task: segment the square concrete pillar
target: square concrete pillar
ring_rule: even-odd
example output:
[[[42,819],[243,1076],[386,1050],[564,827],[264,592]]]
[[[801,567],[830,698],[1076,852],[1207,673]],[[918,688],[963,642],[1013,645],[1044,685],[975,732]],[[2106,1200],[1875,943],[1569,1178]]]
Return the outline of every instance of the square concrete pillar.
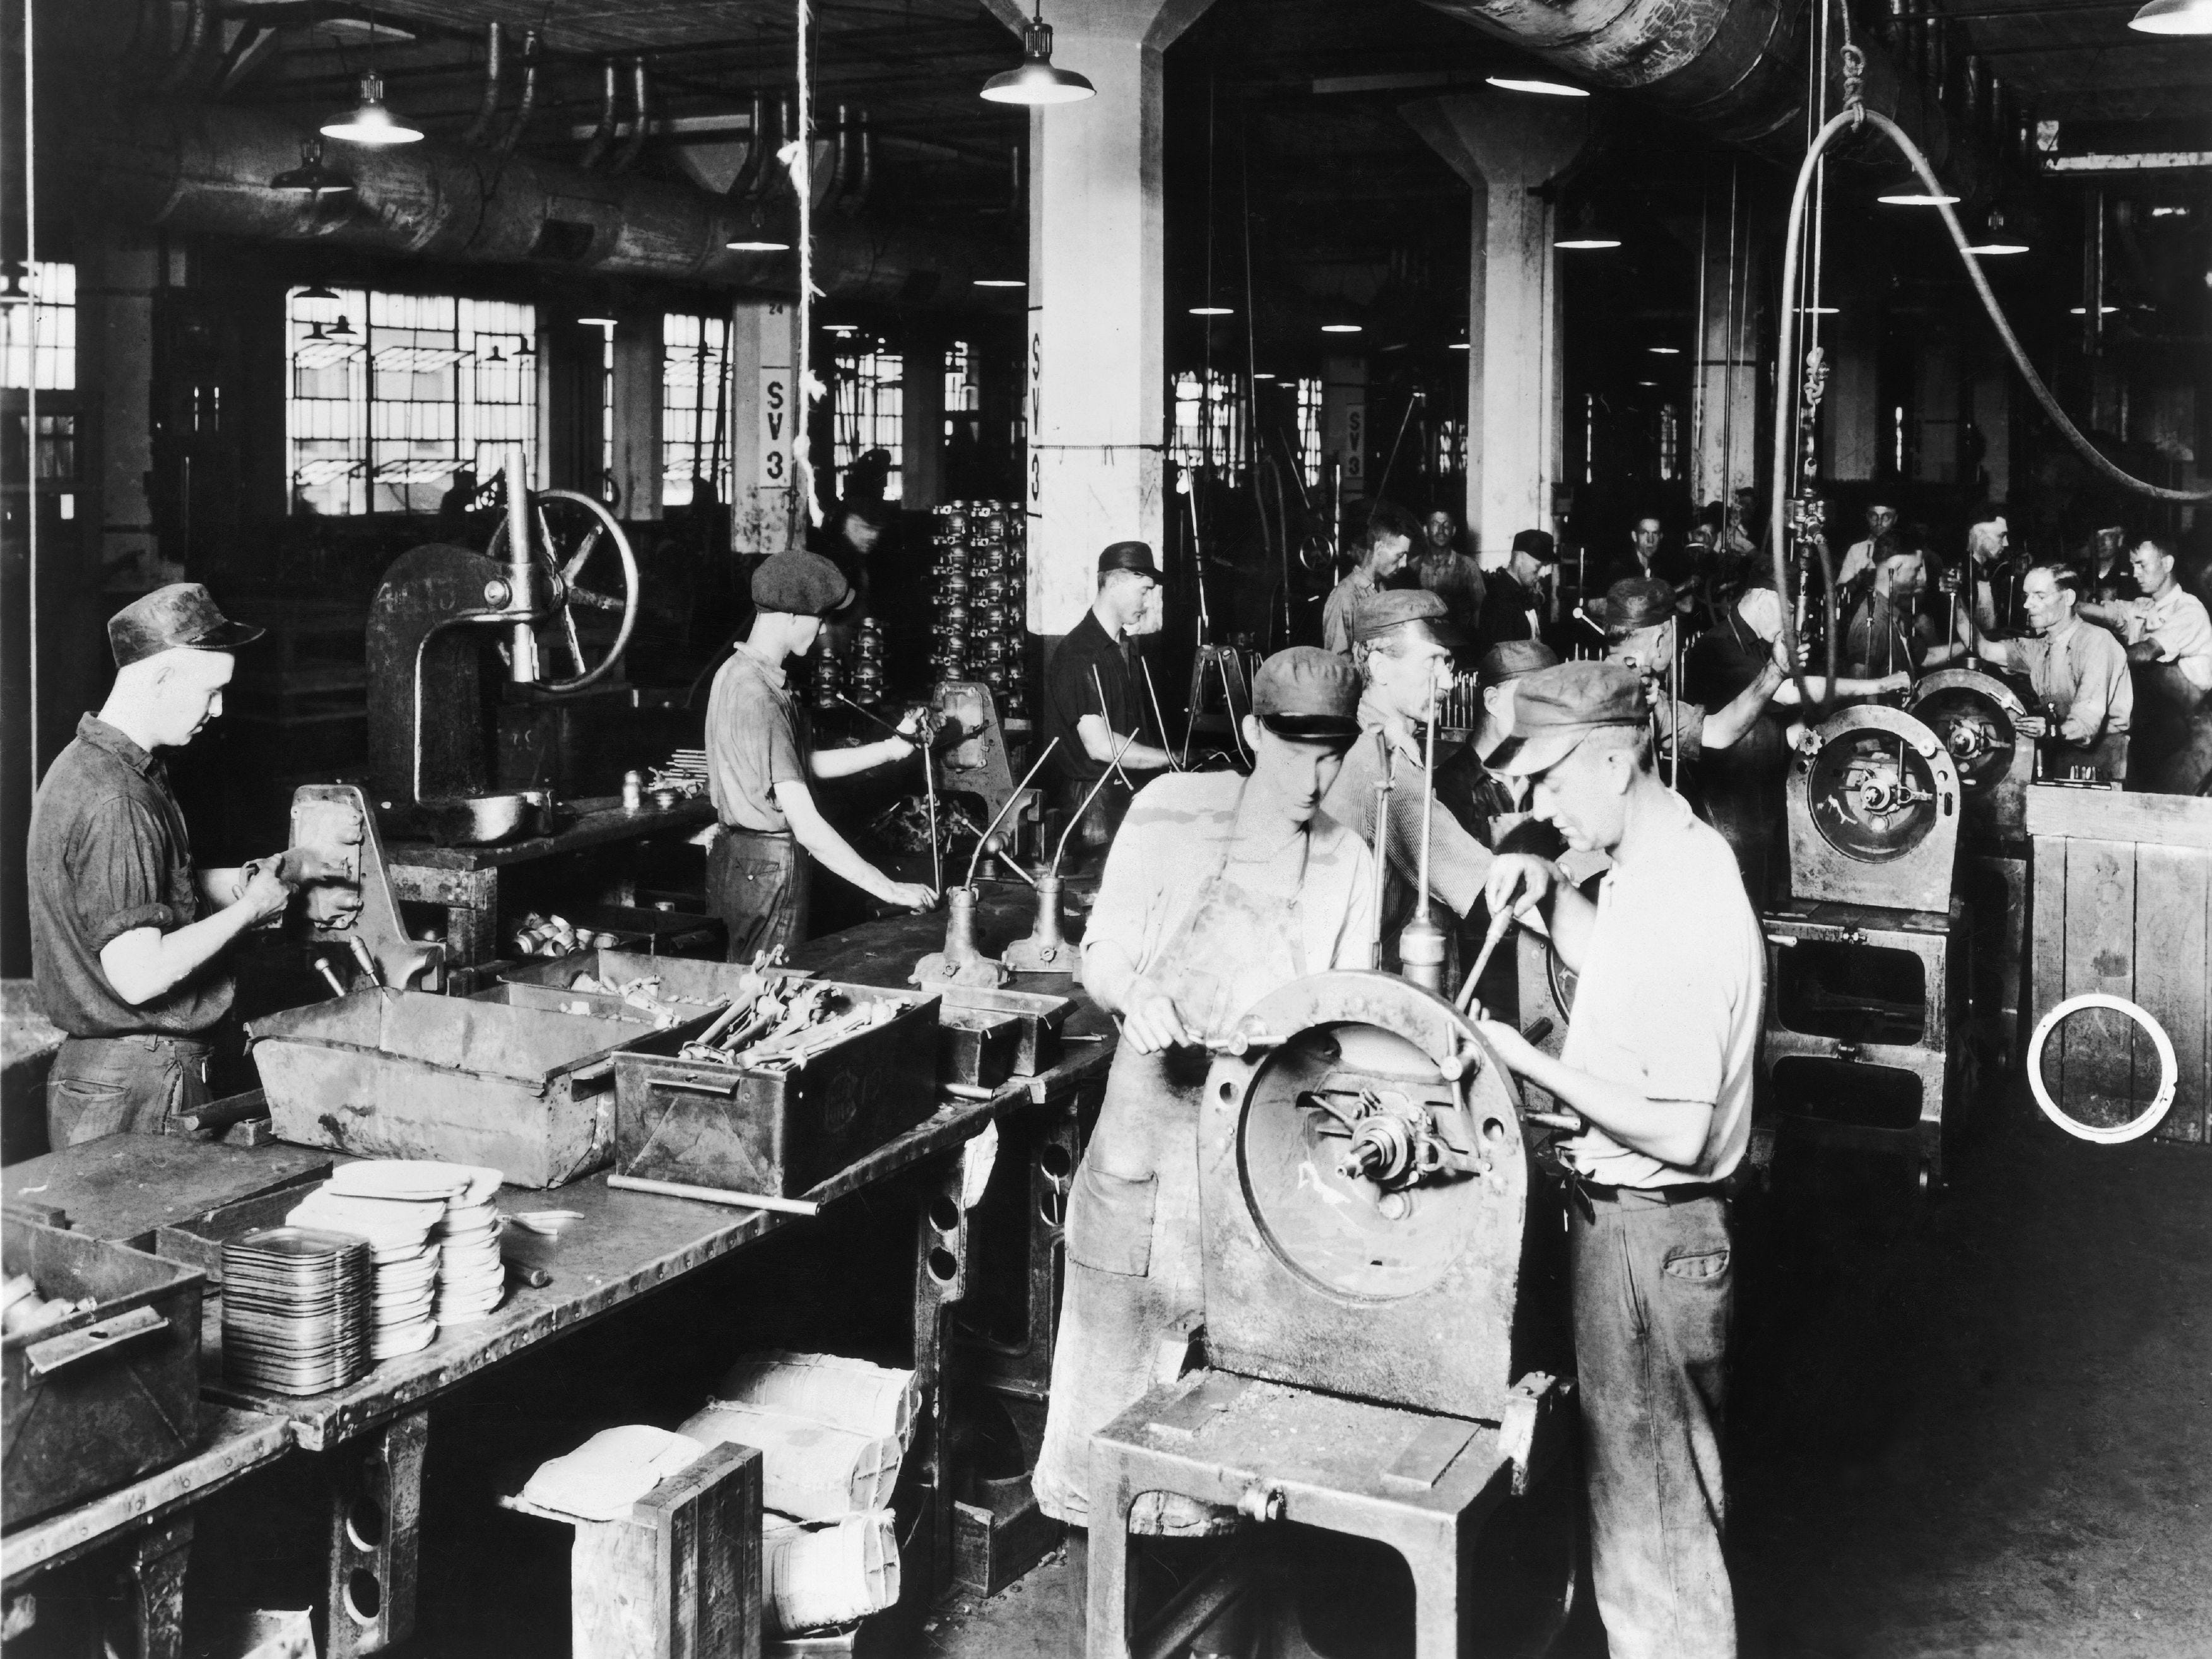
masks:
[[[1163,450],[1166,435],[1162,160],[1164,52],[1205,9],[1210,0],[1088,0],[1054,13],[1054,63],[1088,77],[1097,95],[1082,101],[1030,112],[1029,317],[1025,503],[1029,519],[1028,628],[1051,637],[1066,633],[1093,600],[1097,553],[1113,540],[1136,538],[1160,545],[1165,527]],[[991,12],[1018,34],[1030,11],[1017,0],[986,0]]]
[[[663,313],[657,310],[625,318],[615,332],[612,397],[613,434],[612,474],[618,493],[617,515],[625,520],[659,520],[662,515]]]
[[[732,307],[730,354],[732,380],[727,433],[732,466],[732,537],[735,553],[763,555],[783,550],[791,542],[798,524],[799,501],[793,488],[792,461],[797,409],[797,307],[782,301],[739,300]]]
[[[1539,191],[1580,158],[1592,141],[1592,122],[1581,100],[1553,102],[1487,92],[1419,101],[1403,107],[1403,116],[1468,184],[1474,195],[1470,254],[1468,376],[1468,439],[1464,517],[1485,567],[1502,566],[1515,532],[1533,527],[1555,531],[1552,495],[1562,465],[1560,290],[1555,274],[1552,204]]]

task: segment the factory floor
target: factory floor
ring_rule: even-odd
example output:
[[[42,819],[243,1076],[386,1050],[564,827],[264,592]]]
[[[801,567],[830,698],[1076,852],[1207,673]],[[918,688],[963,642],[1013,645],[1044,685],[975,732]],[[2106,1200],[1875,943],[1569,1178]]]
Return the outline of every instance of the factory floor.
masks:
[[[1735,1403],[1729,1449],[1732,1546],[1745,1659],[1974,1656],[1994,1659],[2212,1656],[2212,1148],[2154,1143],[2104,1148],[2068,1139],[2014,1100],[1956,1152],[1948,1194],[1923,1212],[1879,1161],[1853,1168],[1830,1156],[1813,1176],[1783,1154],[1773,1194],[1744,1206]],[[922,1637],[927,1659],[1041,1659],[1081,1652],[1063,1559],[1055,1556],[1002,1595],[940,1615]],[[1606,1642],[1586,1601],[1555,1650],[1564,1659],[1603,1659]]]

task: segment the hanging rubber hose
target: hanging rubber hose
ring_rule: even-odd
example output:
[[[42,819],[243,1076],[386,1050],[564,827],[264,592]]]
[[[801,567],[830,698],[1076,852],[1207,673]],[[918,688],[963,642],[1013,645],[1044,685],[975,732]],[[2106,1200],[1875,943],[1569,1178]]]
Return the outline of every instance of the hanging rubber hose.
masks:
[[[1899,149],[1933,198],[1986,313],[2039,404],[2083,459],[2110,482],[2154,500],[2186,505],[2212,501],[2212,491],[2175,490],[2135,478],[2104,455],[2075,426],[2033,368],[1994,295],[1942,187],[1922,151],[1892,119],[1863,106],[1858,93],[1864,56],[1848,42],[1843,50],[1847,106],[1823,125],[1806,155],[1794,186],[1785,236],[1781,291],[1784,297],[1778,362],[1796,373],[1797,312],[1794,301],[1808,188],[1822,154],[1842,132],[1871,125]],[[1791,457],[1797,434],[1792,424],[1776,421],[1772,458],[1770,527],[1778,592],[1789,592],[1786,523]],[[1808,694],[1792,606],[1783,605],[1784,639],[1801,696]],[[1830,620],[1828,690],[1832,691],[1836,664],[1832,574],[1823,546],[1820,550],[1827,586],[1826,601]]]

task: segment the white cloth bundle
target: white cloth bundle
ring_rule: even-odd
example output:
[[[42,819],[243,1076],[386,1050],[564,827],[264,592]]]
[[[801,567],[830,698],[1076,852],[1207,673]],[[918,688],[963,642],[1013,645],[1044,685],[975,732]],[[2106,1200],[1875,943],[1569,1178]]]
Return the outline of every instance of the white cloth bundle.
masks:
[[[766,1619],[776,1628],[788,1634],[852,1622],[896,1605],[900,1594],[900,1565],[892,1510],[879,1509],[853,1516],[829,1526],[806,1527],[782,1515],[764,1516],[763,1577]]]
[[[879,1366],[857,1358],[773,1350],[741,1358],[722,1378],[714,1403],[748,1407],[806,1418],[866,1436],[896,1438],[902,1453],[910,1447],[921,1394],[915,1371]]]
[[[705,1446],[730,1443],[757,1448],[763,1453],[764,1506],[805,1520],[834,1520],[888,1504],[903,1455],[897,1438],[860,1434],[802,1417],[715,1401],[679,1425],[678,1431]]]

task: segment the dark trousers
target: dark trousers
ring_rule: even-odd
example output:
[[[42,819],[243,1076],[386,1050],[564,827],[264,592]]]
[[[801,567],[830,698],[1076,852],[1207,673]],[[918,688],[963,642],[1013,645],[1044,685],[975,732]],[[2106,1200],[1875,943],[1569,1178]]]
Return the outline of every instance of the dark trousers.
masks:
[[[208,1102],[208,1042],[197,1039],[141,1034],[108,1038],[67,1037],[56,1053],[46,1088],[49,1146],[53,1149],[117,1133],[164,1133],[170,1119]]]
[[[709,912],[725,922],[727,932],[726,961],[750,963],[757,952],[793,948],[807,940],[811,908],[811,860],[792,836],[725,829],[709,850],[707,863],[706,897]]]
[[[1591,1511],[1593,1580],[1612,1659],[1732,1659],[1736,1645],[1731,1588],[1721,1547],[1724,1508],[1720,1449],[1732,1290],[1730,1224],[1726,1200],[1712,1195],[1672,1206],[1632,1192],[1573,1206],[1571,1241],[1575,1345]]]

